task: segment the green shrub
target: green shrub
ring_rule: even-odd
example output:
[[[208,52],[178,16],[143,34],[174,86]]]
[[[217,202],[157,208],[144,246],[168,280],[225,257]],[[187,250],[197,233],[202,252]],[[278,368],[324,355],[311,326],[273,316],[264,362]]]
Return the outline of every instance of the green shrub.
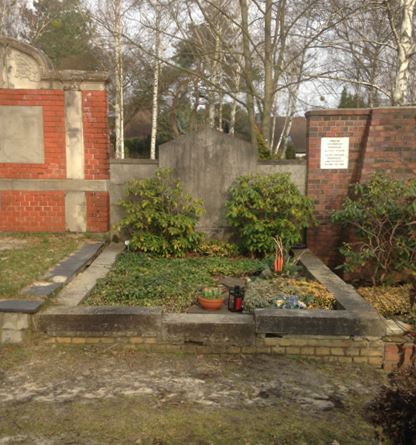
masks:
[[[383,433],[393,444],[402,445],[416,445],[416,366],[403,371],[399,371],[390,376],[390,385],[383,388],[378,396],[369,406],[369,415],[372,422],[383,429]]]
[[[203,211],[202,201],[193,199],[189,194],[184,192],[181,183],[173,177],[169,170],[162,169],[157,171],[154,177],[147,179],[130,181],[128,185],[128,197],[120,203],[125,212],[125,216],[119,224],[119,229],[125,229],[130,237],[130,247],[135,250],[153,253],[165,256],[181,256],[185,253],[196,249],[203,235],[195,231],[195,227]]]
[[[197,249],[197,253],[204,256],[229,257],[234,257],[238,255],[238,247],[234,244],[219,240],[209,239],[205,237],[201,242]]]
[[[344,267],[346,271],[353,272],[363,267],[370,270],[373,284],[385,282],[392,273],[415,268],[416,260],[416,180],[403,181],[395,180],[383,174],[379,173],[372,176],[367,184],[355,184],[353,197],[346,199],[340,211],[334,213],[332,217],[333,221],[353,230],[354,242],[345,242],[339,251],[345,256],[345,263]]]
[[[289,249],[302,240],[302,234],[304,229],[314,223],[312,201],[300,193],[295,185],[290,181],[289,174],[273,174],[265,176],[259,175],[240,176],[234,183],[230,189],[230,198],[226,206],[226,215],[230,224],[237,229],[242,249],[258,256],[273,253],[275,245],[272,237],[279,236],[285,248]]]

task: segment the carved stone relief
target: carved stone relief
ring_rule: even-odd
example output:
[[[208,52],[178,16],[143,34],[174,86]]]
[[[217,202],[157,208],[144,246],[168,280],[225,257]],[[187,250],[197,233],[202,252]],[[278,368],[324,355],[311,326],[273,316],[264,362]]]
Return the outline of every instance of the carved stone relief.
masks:
[[[0,88],[31,88],[36,87],[41,78],[41,70],[36,60],[26,54],[8,46],[0,46]]]
[[[40,81],[40,74],[38,65],[33,59],[26,55],[22,53],[17,53],[17,51],[15,55],[16,71],[15,76],[18,78],[27,79],[31,81],[36,82]]]

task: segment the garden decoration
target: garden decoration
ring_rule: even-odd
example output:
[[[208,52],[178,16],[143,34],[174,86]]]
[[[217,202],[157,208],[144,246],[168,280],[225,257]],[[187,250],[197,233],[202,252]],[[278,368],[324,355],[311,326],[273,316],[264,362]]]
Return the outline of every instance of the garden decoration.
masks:
[[[274,270],[277,274],[278,273],[282,272],[283,268],[284,258],[284,250],[282,242],[280,238],[281,237],[275,236],[277,237],[273,237],[273,239],[275,243],[275,253],[274,266]]]
[[[245,291],[243,287],[239,286],[233,286],[235,287],[229,289],[228,304],[228,310],[232,312],[242,312],[243,310],[243,304],[245,293]]]
[[[202,290],[202,296],[198,296],[198,302],[200,306],[204,309],[209,310],[220,310],[224,303],[224,289],[220,286],[213,286],[211,287],[204,287]]]
[[[274,301],[277,308],[282,309],[306,309],[307,307],[306,303],[300,300],[298,296],[294,295],[278,295]]]

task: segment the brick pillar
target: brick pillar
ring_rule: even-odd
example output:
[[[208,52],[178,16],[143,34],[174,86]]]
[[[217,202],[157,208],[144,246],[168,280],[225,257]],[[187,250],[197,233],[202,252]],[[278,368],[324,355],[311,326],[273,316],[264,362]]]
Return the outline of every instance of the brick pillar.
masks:
[[[367,131],[370,114],[370,110],[366,109],[356,110],[330,110],[314,111],[306,113],[307,121],[307,134],[308,142],[307,161],[308,165],[307,174],[307,194],[314,202],[318,226],[308,230],[307,239],[308,247],[327,264],[332,266],[336,263],[338,255],[338,247],[341,235],[340,229],[331,223],[331,214],[340,208],[341,204],[349,192],[349,185],[355,180],[359,173],[362,153],[366,143]],[[325,170],[320,168],[321,152],[321,141],[322,137],[349,137],[349,162],[348,169]]]
[[[374,172],[381,171],[399,179],[404,179],[416,176],[416,107],[396,108],[319,110],[306,113],[307,123],[308,153],[307,195],[313,199],[319,225],[308,231],[308,247],[329,265],[333,266],[339,262],[338,251],[341,241],[347,239],[348,235],[331,223],[331,214],[340,208],[343,201],[348,195],[351,185],[356,182],[365,182]],[[349,137],[349,161],[347,169],[320,169],[322,138],[332,138]]]

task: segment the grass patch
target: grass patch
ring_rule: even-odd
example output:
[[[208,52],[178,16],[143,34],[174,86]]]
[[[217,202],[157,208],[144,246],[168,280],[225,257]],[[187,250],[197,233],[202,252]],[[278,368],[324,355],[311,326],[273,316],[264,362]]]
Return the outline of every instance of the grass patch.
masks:
[[[29,439],[48,439],[55,443],[64,443],[122,445],[140,444],[145,445],[181,445],[185,444],[202,445],[322,445],[337,442],[343,445],[362,445],[377,444],[373,427],[365,419],[361,410],[324,414],[311,414],[290,404],[282,403],[280,407],[257,409],[195,407],[184,404],[175,407],[164,402],[162,407],[155,408],[150,405],[150,401],[127,398],[119,398],[94,402],[86,401],[63,404],[58,408],[44,403],[33,403],[10,407],[0,421],[0,426],[3,435],[11,437],[29,433]]]
[[[79,235],[57,234],[2,234],[0,237],[0,244],[7,245],[7,250],[0,250],[0,298],[12,298],[16,297],[21,289],[33,282],[40,279],[50,268],[77,249],[85,238]]]
[[[190,307],[195,300],[198,292],[203,286],[215,285],[215,279],[220,276],[240,276],[249,275],[262,270],[264,263],[260,260],[241,258],[207,257],[169,258],[153,257],[125,251],[118,259],[106,278],[98,282],[96,287],[85,303],[89,305],[111,305],[160,306],[166,311],[175,312],[181,312]]]

